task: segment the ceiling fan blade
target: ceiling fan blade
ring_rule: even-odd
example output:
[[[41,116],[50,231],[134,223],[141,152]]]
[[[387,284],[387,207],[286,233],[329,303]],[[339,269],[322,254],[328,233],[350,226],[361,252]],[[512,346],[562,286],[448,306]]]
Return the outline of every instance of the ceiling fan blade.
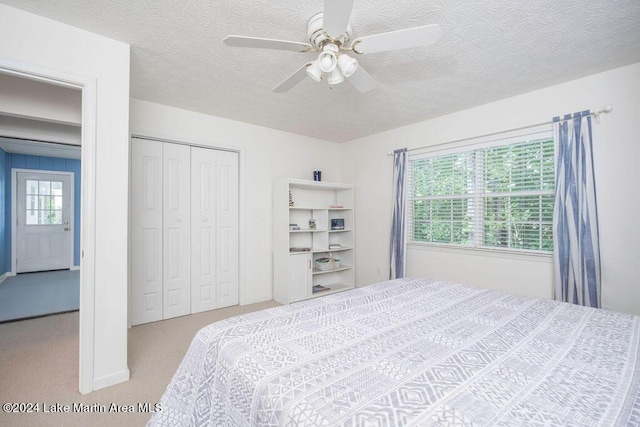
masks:
[[[345,33],[349,24],[350,18],[352,11],[354,0],[325,0],[323,16],[323,29],[330,37],[337,37]]]
[[[230,35],[225,37],[223,41],[226,45],[234,47],[243,47],[258,48],[271,49],[286,50],[298,52],[306,52],[312,49],[311,45],[307,43],[289,41],[281,40],[252,37]]]
[[[368,92],[374,89],[377,83],[360,65],[356,70],[351,76],[347,78],[347,81],[355,87],[359,91],[362,93]]]
[[[273,92],[280,93],[286,92],[291,89],[298,84],[307,77],[306,69],[312,62],[308,62],[286,78],[286,79],[273,89]]]
[[[439,25],[434,24],[424,26],[411,28],[369,36],[362,37],[354,40],[352,47],[356,53],[368,54],[385,51],[402,49],[429,45],[433,44],[440,38],[441,32]]]

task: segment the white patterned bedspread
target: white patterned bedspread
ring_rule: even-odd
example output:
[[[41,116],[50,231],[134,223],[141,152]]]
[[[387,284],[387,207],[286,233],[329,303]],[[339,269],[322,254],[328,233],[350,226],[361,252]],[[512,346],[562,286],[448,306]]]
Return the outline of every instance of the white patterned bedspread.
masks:
[[[640,317],[541,299],[533,299],[429,279],[401,280],[385,282],[333,295],[235,317],[209,325],[199,331],[161,400],[163,410],[154,414],[148,425],[193,426],[328,426],[475,425],[619,426],[640,425],[640,360],[639,355]]]

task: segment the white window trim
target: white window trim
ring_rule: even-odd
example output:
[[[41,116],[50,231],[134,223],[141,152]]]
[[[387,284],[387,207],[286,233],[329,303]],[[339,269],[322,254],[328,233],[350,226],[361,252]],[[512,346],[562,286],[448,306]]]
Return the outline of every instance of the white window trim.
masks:
[[[526,250],[485,247],[463,246],[460,245],[412,241],[407,243],[407,248],[411,250],[421,250],[437,252],[442,252],[464,254],[473,254],[479,256],[487,256],[505,259],[524,259],[533,261],[537,260],[541,262],[553,262],[553,252]]]
[[[521,130],[506,132],[500,136],[495,135],[468,139],[447,144],[436,144],[419,149],[420,150],[410,151],[408,160],[418,160],[422,158],[426,158],[474,150],[530,141],[547,138],[553,138],[553,128],[551,124],[545,124]]]

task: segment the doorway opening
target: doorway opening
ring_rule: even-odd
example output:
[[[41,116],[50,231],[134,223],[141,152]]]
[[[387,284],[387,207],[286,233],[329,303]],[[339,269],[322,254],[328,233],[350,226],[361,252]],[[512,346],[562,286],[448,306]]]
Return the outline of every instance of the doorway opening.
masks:
[[[80,99],[79,118],[74,129],[65,120],[58,117],[38,117],[42,120],[36,120],[29,114],[35,111],[42,111],[25,102],[29,97],[19,91],[16,98],[19,102],[7,102],[10,111],[0,110],[0,128],[3,134],[23,141],[29,141],[49,147],[55,146],[64,149],[72,145],[80,152],[81,166],[81,174],[79,191],[81,199],[80,208],[81,231],[77,248],[79,252],[79,320],[78,330],[79,342],[79,391],[84,394],[94,390],[94,325],[95,306],[94,302],[95,258],[95,159],[96,137],[96,79],[68,74],[6,59],[0,57],[0,79],[10,79],[17,84],[30,84],[42,86],[55,90],[59,89],[70,90],[78,94]],[[0,274],[0,280],[17,273],[13,269],[7,274],[11,260],[4,250],[2,256],[5,271]],[[77,136],[76,144],[70,144],[55,139],[71,129]],[[2,84],[2,96],[6,101],[5,92],[16,94],[16,84],[6,85]],[[59,107],[59,98],[49,96],[42,105]],[[26,122],[34,125],[27,135],[15,126]],[[9,234],[5,220],[0,235],[6,243]],[[6,158],[4,176],[7,177]],[[32,90],[31,93],[41,94],[41,92]],[[3,192],[5,202],[7,193]],[[3,180],[6,189],[7,180]],[[6,212],[2,212],[6,218]]]

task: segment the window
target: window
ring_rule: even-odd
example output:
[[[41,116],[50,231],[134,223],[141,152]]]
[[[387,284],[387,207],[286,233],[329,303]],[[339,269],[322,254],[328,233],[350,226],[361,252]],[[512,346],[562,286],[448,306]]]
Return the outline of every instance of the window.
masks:
[[[554,197],[554,144],[551,134],[538,139],[521,142],[526,138],[522,136],[518,142],[496,145],[443,155],[417,155],[410,158],[408,173],[408,225],[410,243],[427,243],[455,245],[469,247],[501,248],[518,250],[551,252],[553,248],[552,229]]]
[[[26,200],[27,204],[25,221],[27,225],[58,224],[62,224],[62,182],[58,181],[40,180],[26,180]]]

